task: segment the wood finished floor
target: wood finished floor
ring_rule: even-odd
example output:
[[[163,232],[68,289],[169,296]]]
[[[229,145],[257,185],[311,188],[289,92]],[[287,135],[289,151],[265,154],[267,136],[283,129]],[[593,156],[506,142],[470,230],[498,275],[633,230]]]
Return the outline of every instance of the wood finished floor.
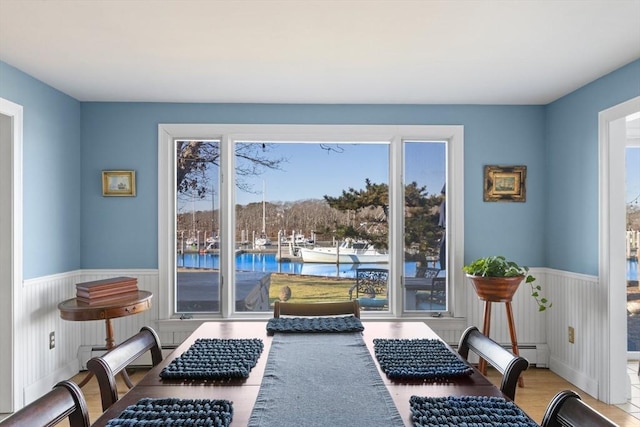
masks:
[[[640,419],[636,418],[614,405],[606,405],[592,398],[584,392],[547,369],[541,369],[531,368],[524,373],[524,387],[516,389],[516,403],[532,417],[536,422],[540,423],[546,406],[553,396],[559,391],[567,389],[572,389],[581,395],[585,402],[594,407],[622,427],[640,427]],[[95,421],[102,412],[98,386],[94,377],[88,384],[83,387],[83,392],[88,402],[91,422]],[[134,384],[147,372],[143,368],[131,373],[131,377]],[[490,369],[488,375],[492,382],[499,385],[501,376],[495,371]],[[80,382],[87,373],[83,372],[71,378],[76,382]],[[124,384],[119,377],[119,390],[127,390]]]

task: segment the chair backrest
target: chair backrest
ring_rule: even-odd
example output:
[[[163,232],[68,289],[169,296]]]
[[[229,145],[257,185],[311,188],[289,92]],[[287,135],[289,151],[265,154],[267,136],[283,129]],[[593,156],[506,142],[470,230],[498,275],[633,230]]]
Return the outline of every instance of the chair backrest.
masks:
[[[541,427],[572,427],[576,426],[603,427],[613,427],[618,425],[610,420],[593,408],[583,402],[578,394],[570,390],[565,390],[556,394],[552,399],[548,405],[543,416]]]
[[[477,327],[471,326],[463,333],[459,343],[458,351],[461,356],[468,360],[469,349],[488,362],[502,374],[502,380],[500,388],[503,394],[514,401],[516,389],[518,379],[522,371],[526,370],[529,364],[527,360],[522,357],[515,355],[490,338],[480,332]]]
[[[81,390],[75,383],[66,380],[58,383],[54,386],[52,390],[36,400],[32,402],[1,422],[0,425],[4,427],[15,426],[42,426],[46,427],[53,426],[68,418],[70,427],[89,427],[90,425],[88,409],[87,404]]]
[[[360,312],[358,300],[351,300],[353,301],[338,302],[304,303],[294,303],[275,301],[274,306],[274,319],[284,315],[297,316],[324,316],[347,315],[351,314],[358,318],[360,317]]]
[[[135,335],[129,338],[106,353],[101,356],[90,359],[87,363],[87,367],[96,377],[98,381],[101,397],[103,410],[107,409],[119,399],[115,376],[130,364],[148,351],[152,352],[151,353],[153,367],[162,361],[162,355],[160,341],[155,331],[151,328],[145,326]]]
[[[389,273],[387,269],[379,268],[358,268],[356,271],[356,282],[349,290],[349,298],[353,300],[354,296],[353,294],[355,290],[355,298],[366,298],[370,299],[379,298],[386,300],[388,296],[388,279]]]

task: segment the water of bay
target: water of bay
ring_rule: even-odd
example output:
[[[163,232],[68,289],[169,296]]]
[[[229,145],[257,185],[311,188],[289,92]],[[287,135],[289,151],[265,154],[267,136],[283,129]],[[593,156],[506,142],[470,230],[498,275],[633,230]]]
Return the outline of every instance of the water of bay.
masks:
[[[236,269],[240,271],[252,271],[328,277],[355,278],[357,268],[387,268],[388,264],[338,264],[306,263],[295,261],[288,261],[278,262],[275,253],[241,253],[236,256]],[[182,268],[215,269],[220,268],[220,259],[218,254],[183,253],[185,254],[177,254],[177,267]],[[406,262],[404,275],[415,275],[416,262]]]
[[[275,253],[241,253],[236,256],[236,270],[251,271],[330,277],[355,278],[356,268],[385,268],[386,264],[330,264],[306,263],[295,261],[288,261],[278,262]],[[183,253],[177,255],[177,267],[182,268],[215,269],[220,268],[220,259],[218,254]],[[626,274],[627,280],[638,280],[638,259],[628,259],[626,265]],[[416,262],[406,262],[404,268],[404,276],[409,277],[415,276]]]

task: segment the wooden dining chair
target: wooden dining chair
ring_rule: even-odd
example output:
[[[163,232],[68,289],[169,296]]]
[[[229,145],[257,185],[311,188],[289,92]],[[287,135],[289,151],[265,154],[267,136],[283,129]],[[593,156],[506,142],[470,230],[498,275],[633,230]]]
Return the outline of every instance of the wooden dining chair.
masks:
[[[570,390],[564,390],[556,394],[549,403],[544,413],[541,425],[543,427],[576,427],[580,426],[599,427],[613,427],[618,425],[607,418],[596,410],[585,403],[578,394]]]
[[[135,335],[129,338],[106,353],[101,356],[95,357],[91,359],[87,362],[87,367],[96,377],[98,381],[101,397],[103,410],[107,409],[119,399],[116,381],[116,375],[121,372],[126,375],[126,367],[148,351],[150,351],[152,360],[152,365],[155,366],[162,361],[162,355],[160,342],[156,333],[152,328],[145,326]]]
[[[347,315],[351,314],[358,318],[360,317],[360,308],[357,300],[350,300],[352,301],[340,302],[301,303],[294,303],[275,301],[274,306],[274,319],[284,315],[295,316],[324,316]]]
[[[487,336],[481,333],[477,327],[473,326],[466,329],[460,340],[458,348],[458,352],[463,358],[468,359],[468,355],[470,350],[489,363],[502,374],[502,380],[500,389],[504,395],[514,401],[518,379],[521,373],[528,368],[529,364],[527,360],[522,357],[515,355]]]
[[[66,380],[56,384],[51,391],[19,410],[9,417],[0,422],[0,426],[6,427],[41,426],[47,427],[54,426],[68,418],[69,427],[90,427],[89,414],[87,404],[82,392],[76,384],[70,381]]]

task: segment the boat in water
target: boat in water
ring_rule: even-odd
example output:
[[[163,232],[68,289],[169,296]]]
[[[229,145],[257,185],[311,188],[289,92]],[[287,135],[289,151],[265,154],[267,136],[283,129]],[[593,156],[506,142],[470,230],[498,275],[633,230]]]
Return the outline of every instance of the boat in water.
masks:
[[[256,238],[254,242],[254,246],[258,247],[262,247],[271,246],[272,244],[271,240],[264,234],[261,234],[261,236]]]
[[[343,242],[337,247],[317,247],[311,248],[299,247],[299,253],[304,263],[338,263],[342,264],[357,263],[387,263],[389,260],[389,255],[387,251],[383,251],[376,248],[368,242],[360,241],[355,241],[348,239]]]

